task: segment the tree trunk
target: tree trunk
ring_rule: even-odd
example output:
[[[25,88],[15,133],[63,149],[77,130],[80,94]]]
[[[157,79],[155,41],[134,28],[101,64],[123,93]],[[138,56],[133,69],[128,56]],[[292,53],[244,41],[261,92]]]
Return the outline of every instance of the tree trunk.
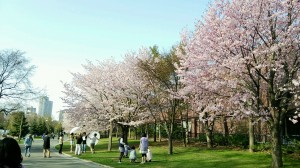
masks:
[[[212,148],[213,144],[212,146],[212,131],[208,129],[206,129],[206,134],[207,144],[207,148]]]
[[[168,154],[172,155],[173,153],[173,145],[172,141],[173,143],[172,135],[169,135],[168,138],[168,143],[169,149]]]
[[[128,137],[131,138],[131,130],[129,126]]]
[[[148,124],[146,124],[145,131],[145,132],[147,136],[148,139],[149,137]]]
[[[181,121],[181,129],[183,140],[184,146],[186,147],[187,146],[186,137],[186,129],[188,128],[184,128],[184,126],[183,122],[186,122],[182,120]],[[187,127],[187,126],[186,125],[186,127]]]
[[[24,116],[22,115],[21,119],[20,128],[19,127],[20,131],[19,129],[19,135],[18,140],[20,143],[22,131],[23,119]]]
[[[156,137],[157,127],[156,129],[157,125],[155,120],[154,127],[153,140],[155,143],[156,141]]]
[[[118,126],[116,126],[116,130],[117,128],[116,133],[116,138],[118,138],[118,134],[119,130]]]
[[[108,147],[108,151],[111,151],[112,147],[112,139],[113,125],[111,121],[110,123],[109,136]]]
[[[189,133],[191,130],[190,131],[189,127],[190,129],[189,124],[188,109],[187,107],[186,116],[186,134],[185,132],[186,143],[189,144],[190,142],[190,137]]]
[[[205,130],[207,142],[207,148],[212,148],[213,144],[212,146],[212,131],[213,130],[209,129],[208,121],[205,121]]]
[[[159,122],[158,129],[159,133],[158,131],[159,137],[159,142],[161,142],[161,124]]]
[[[263,133],[262,128],[262,124],[260,119],[257,124],[257,133],[258,137],[257,141],[262,142],[262,131]]]
[[[228,141],[229,131],[227,121],[227,119],[225,115],[223,118],[224,133],[224,135],[223,135],[225,140],[224,144],[227,145],[228,145]]]
[[[185,135],[185,140],[186,138],[185,143],[186,141],[185,146],[186,148],[186,145],[190,143],[189,138],[189,127],[187,128],[186,128],[185,132],[186,130]],[[188,126],[188,123],[187,124]]]
[[[168,152],[169,155],[173,154],[173,144],[172,146],[173,138],[173,127],[174,123],[170,123],[170,125],[168,128],[165,122],[165,126],[168,136],[168,145],[169,149]]]
[[[199,129],[199,131],[200,133],[200,125],[199,123],[199,128],[198,127],[198,124],[199,120],[195,119],[194,120],[194,138],[198,138],[197,137],[199,138],[198,133],[198,129]]]
[[[279,168],[283,166],[282,155],[282,150],[280,136],[280,131],[281,129],[279,119],[275,118],[274,117],[274,121],[272,125],[271,126],[272,145],[272,168]]]
[[[137,128],[136,127],[134,128],[135,134],[135,140],[137,140],[138,139],[137,134]]]
[[[248,122],[249,126],[249,152],[254,152],[254,128],[253,124],[252,117],[249,117],[249,122],[248,120],[249,124]]]
[[[212,140],[212,136],[213,124],[214,126],[213,122],[213,120],[211,124],[209,124],[209,122],[207,120],[204,122],[205,126],[205,130],[207,142],[207,148],[212,148],[213,144]],[[208,118],[208,113],[205,113],[205,117]]]
[[[121,125],[123,137],[123,142],[126,144],[128,144],[128,138],[129,126],[125,125]]]

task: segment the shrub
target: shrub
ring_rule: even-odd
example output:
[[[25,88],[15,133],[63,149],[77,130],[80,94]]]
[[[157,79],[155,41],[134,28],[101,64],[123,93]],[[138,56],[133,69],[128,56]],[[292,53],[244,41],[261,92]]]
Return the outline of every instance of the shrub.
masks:
[[[255,144],[254,149],[254,151],[266,151],[271,150],[271,146],[272,146],[270,142],[265,142],[267,143],[261,143]]]

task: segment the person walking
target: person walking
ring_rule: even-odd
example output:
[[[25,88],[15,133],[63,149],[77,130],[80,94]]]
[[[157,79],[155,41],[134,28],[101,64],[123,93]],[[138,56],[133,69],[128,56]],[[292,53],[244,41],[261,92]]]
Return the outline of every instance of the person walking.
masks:
[[[29,158],[31,153],[31,148],[33,140],[33,139],[31,134],[29,134],[25,139],[24,143],[25,147],[25,152],[24,156],[27,157],[27,153]]]
[[[59,154],[63,154],[62,153],[63,144],[64,136],[62,132],[59,137],[59,148],[60,146],[59,150]]]
[[[97,134],[96,132],[92,138],[88,137],[91,141],[90,143],[91,151],[94,155],[95,152],[95,146],[96,140],[100,140],[97,138]]]
[[[146,161],[146,155],[148,151],[148,138],[147,138],[145,133],[143,133],[142,138],[140,140],[140,147],[139,145],[140,152],[142,155],[142,162],[140,163],[144,164]]]
[[[47,157],[50,158],[50,135],[49,137],[48,132],[46,132],[44,137],[43,140],[44,141],[43,146],[43,155],[45,159]]]
[[[81,153],[81,151],[82,137],[80,133],[76,136],[76,142],[75,155],[80,155]]]
[[[8,137],[3,138],[5,139],[0,140],[0,167],[3,168],[24,168],[24,166],[22,164],[23,158],[21,153],[21,149],[18,143],[15,139]]]
[[[122,133],[118,140],[119,142],[119,152],[120,150],[119,162],[117,163],[121,163],[122,161],[122,159],[124,155],[125,149],[124,145],[125,145],[124,141],[123,143],[124,137]]]

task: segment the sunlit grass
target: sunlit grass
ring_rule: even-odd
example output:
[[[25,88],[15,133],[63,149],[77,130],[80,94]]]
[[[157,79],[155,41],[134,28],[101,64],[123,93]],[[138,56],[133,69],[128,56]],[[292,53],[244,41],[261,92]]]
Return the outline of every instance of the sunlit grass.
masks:
[[[246,150],[220,149],[221,148],[210,149],[206,149],[205,147],[197,145],[187,147],[183,147],[183,144],[174,143],[174,155],[168,155],[168,147],[167,142],[150,142],[150,147],[153,153],[153,161],[150,163],[140,164],[141,158],[141,154],[138,153],[138,158],[137,163],[130,163],[129,158],[123,158],[122,163],[118,163],[118,159],[119,155],[117,140],[115,137],[113,140],[113,148],[111,152],[107,150],[108,138],[100,139],[100,144],[98,143],[95,148],[97,153],[91,154],[90,150],[91,149],[87,148],[87,153],[84,153],[79,156],[77,156],[70,152],[70,146],[68,142],[64,142],[63,152],[72,156],[110,166],[115,167],[140,167],[163,168],[170,167],[175,168],[190,167],[188,168],[197,167],[208,168],[212,167],[221,168],[265,168],[270,167],[271,161],[271,155],[266,152],[262,152],[250,153]],[[300,160],[294,160],[288,157],[284,157],[284,167],[300,167]],[[129,140],[129,144],[130,146],[134,145],[138,148],[139,141],[135,140]]]

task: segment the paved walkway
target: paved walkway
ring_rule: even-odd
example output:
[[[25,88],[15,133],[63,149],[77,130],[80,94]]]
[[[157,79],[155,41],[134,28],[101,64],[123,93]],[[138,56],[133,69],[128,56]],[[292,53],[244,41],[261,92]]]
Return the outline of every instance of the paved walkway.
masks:
[[[59,155],[55,148],[54,147],[57,143],[57,139],[52,140],[51,138],[51,158],[43,158],[43,150],[42,146],[43,142],[42,140],[35,140],[31,149],[31,156],[29,157],[25,157],[24,154],[24,145],[20,145],[20,146],[22,150],[23,160],[22,164],[27,168],[38,168],[36,167],[45,168],[69,168],[80,167],[90,168],[88,167],[95,168],[109,168],[109,166],[102,165],[89,161],[84,160],[77,158],[71,156],[66,154]]]

